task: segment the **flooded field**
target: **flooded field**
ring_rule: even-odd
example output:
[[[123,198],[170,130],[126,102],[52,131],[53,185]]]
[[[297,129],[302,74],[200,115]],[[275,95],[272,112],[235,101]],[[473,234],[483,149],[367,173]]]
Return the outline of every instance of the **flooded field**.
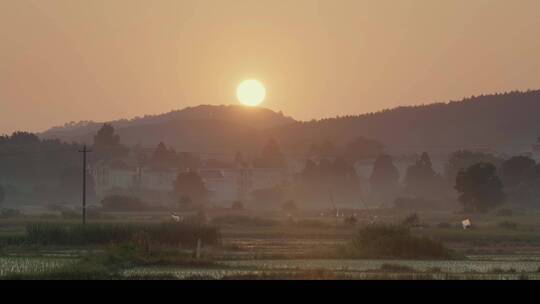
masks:
[[[13,274],[24,273],[38,273],[50,271],[69,264],[75,261],[74,259],[65,258],[43,257],[0,257],[0,277],[7,275]]]
[[[409,278],[424,279],[426,274],[438,279],[517,279],[526,274],[528,279],[540,279],[540,261],[522,261],[502,260],[480,261],[476,260],[464,261],[416,261],[394,260],[248,260],[244,261],[224,261],[219,263],[222,267],[216,267],[203,269],[164,267],[141,267],[128,270],[123,273],[128,277],[134,275],[160,275],[169,274],[181,279],[202,277],[206,278],[221,279],[225,277],[230,277],[250,275],[250,276],[289,274],[313,271],[324,271],[340,277],[354,279],[368,279],[380,277],[380,269],[386,264],[405,266],[411,270],[407,272]],[[384,279],[398,279],[402,277],[403,273],[384,272]]]

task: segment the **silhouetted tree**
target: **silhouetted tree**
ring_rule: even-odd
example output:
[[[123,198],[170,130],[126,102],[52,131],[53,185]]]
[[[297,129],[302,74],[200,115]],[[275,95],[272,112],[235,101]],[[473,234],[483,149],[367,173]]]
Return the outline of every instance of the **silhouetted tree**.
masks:
[[[193,171],[179,173],[173,185],[175,193],[180,197],[184,197],[189,198],[192,202],[200,204],[206,202],[208,191],[200,175]]]
[[[132,149],[133,156],[134,156],[138,166],[140,167],[144,167],[148,165],[149,161],[149,158],[147,154],[140,143],[137,143]]]
[[[129,152],[129,148],[125,146],[120,143],[120,136],[116,134],[113,126],[109,124],[104,124],[98,131],[94,138],[94,143],[93,148],[95,153],[91,157],[104,160],[111,160],[117,158],[123,158],[127,156]]]
[[[69,144],[61,142],[56,139],[41,139],[34,134],[25,132],[15,132],[10,136],[0,136],[0,178],[14,184],[20,185],[24,188],[30,188],[39,183],[47,182],[48,184],[58,182],[58,177],[62,169],[66,166],[81,163],[80,156],[76,151],[82,147],[78,144]]]
[[[509,192],[508,196],[509,201],[518,205],[525,208],[532,209],[537,209],[540,207],[540,203],[538,201],[538,197],[540,197],[540,164],[538,164],[528,169],[522,174],[524,175],[520,178],[520,182],[513,187]]]
[[[466,169],[460,171],[457,176],[456,179],[455,189],[460,193],[459,200],[463,205],[465,211],[476,212],[486,212],[503,203],[505,199],[505,195],[503,191],[503,185],[496,173],[496,168],[493,164],[482,162],[473,165]]]
[[[115,146],[119,145],[120,143],[120,139],[119,135],[115,134],[115,131],[113,126],[109,124],[105,123],[98,131],[96,135],[94,137],[94,144],[96,148]]]
[[[150,162],[151,166],[157,169],[165,169],[174,168],[178,167],[178,158],[176,153],[173,148],[169,148],[161,141],[156,148],[151,158]]]
[[[398,188],[399,176],[399,172],[392,159],[389,155],[381,154],[376,158],[370,178],[371,192],[374,197],[383,203],[387,204],[395,198]]]
[[[307,160],[304,168],[300,175],[300,179],[296,182],[295,189],[296,193],[300,196],[301,201],[306,201],[325,205],[329,203],[329,195],[332,194],[336,202],[341,203],[346,203],[359,202],[361,199],[361,189],[358,176],[353,166],[343,158],[337,157],[333,162],[325,158],[321,159],[318,164],[311,160]]]
[[[507,160],[502,163],[499,171],[501,179],[506,188],[512,188],[518,185],[523,182],[527,178],[526,173],[537,164],[534,160],[528,157],[522,156],[517,156],[511,158]]]
[[[286,167],[286,163],[285,158],[282,153],[278,143],[274,138],[270,138],[267,144],[263,147],[260,158],[256,159],[254,162],[254,167],[263,168],[281,168]]]
[[[406,194],[414,197],[433,198],[441,198],[444,185],[443,178],[433,170],[432,163],[428,153],[424,152],[416,161],[414,164],[408,167],[406,173],[404,181],[405,189],[404,188]]]
[[[450,155],[448,162],[445,169],[445,174],[446,178],[450,181],[454,181],[459,171],[466,169],[473,165],[477,163],[484,162],[490,163],[497,167],[503,161],[489,153],[475,152],[464,150],[458,150]]]

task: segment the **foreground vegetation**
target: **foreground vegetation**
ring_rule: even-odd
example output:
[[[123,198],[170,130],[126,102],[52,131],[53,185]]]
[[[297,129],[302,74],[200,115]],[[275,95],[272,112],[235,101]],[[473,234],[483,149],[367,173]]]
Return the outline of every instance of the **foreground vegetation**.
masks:
[[[130,216],[138,218],[142,215],[121,214],[121,218],[89,222],[85,228],[68,220],[57,219],[47,221],[31,216],[19,219],[0,219],[0,278],[5,279],[324,279],[539,279],[540,256],[533,256],[540,244],[535,216],[515,214],[511,217],[489,216],[472,218],[476,227],[467,231],[458,226],[461,215],[418,214],[418,222],[422,228],[403,224],[408,214],[378,213],[378,223],[369,225],[367,215],[358,212],[358,223],[348,223],[343,219],[308,216],[293,218],[275,215],[248,213],[243,211],[209,216],[211,225],[152,222],[132,223]],[[498,260],[493,247],[506,248],[504,260]],[[479,249],[488,250],[481,256],[463,256]],[[202,238],[201,250],[197,252],[197,237]],[[530,254],[518,253],[517,248],[531,250]]]
[[[131,241],[135,238],[146,239],[149,246],[153,243],[181,246],[195,246],[200,239],[204,244],[213,245],[219,243],[220,237],[218,229],[212,226],[175,223],[145,224],[89,224],[85,225],[77,224],[51,223],[35,223],[26,225],[26,230],[23,235],[13,236],[6,236],[0,239],[3,244],[10,245],[18,245],[22,244],[31,245],[68,245],[72,246],[93,245],[100,245],[114,243],[123,243]]]
[[[342,248],[341,252],[345,257],[380,259],[390,258],[401,259],[450,259],[458,257],[455,252],[447,248],[441,243],[425,237],[413,236],[407,228],[402,226],[382,225],[374,225],[360,228],[349,245]]]

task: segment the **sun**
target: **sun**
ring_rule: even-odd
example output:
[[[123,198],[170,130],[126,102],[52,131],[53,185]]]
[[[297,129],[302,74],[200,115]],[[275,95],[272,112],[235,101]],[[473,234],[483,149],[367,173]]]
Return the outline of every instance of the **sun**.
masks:
[[[266,94],[266,90],[262,83],[256,80],[251,79],[249,80],[243,80],[238,87],[236,92],[238,100],[243,104],[249,106],[256,106],[260,104],[265,98]]]

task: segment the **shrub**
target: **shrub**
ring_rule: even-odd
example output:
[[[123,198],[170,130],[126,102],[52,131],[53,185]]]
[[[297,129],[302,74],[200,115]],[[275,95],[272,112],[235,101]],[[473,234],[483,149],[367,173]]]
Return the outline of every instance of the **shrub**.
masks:
[[[421,237],[413,236],[407,228],[401,226],[381,225],[371,225],[360,228],[354,236],[350,245],[344,248],[343,253],[348,256],[358,258],[392,258],[415,259],[445,259],[454,257],[454,252],[446,247],[441,243],[425,237]]]
[[[205,245],[217,244],[220,240],[219,230],[215,227],[200,225],[192,225],[181,223],[145,224],[88,224],[84,225],[78,224],[63,224],[41,223],[39,224],[29,224],[26,228],[26,234],[25,241],[31,244],[54,245],[83,245],[98,244],[123,243],[132,241],[134,237],[137,233],[145,233],[154,242],[170,245],[176,245],[195,246],[199,237]]]

